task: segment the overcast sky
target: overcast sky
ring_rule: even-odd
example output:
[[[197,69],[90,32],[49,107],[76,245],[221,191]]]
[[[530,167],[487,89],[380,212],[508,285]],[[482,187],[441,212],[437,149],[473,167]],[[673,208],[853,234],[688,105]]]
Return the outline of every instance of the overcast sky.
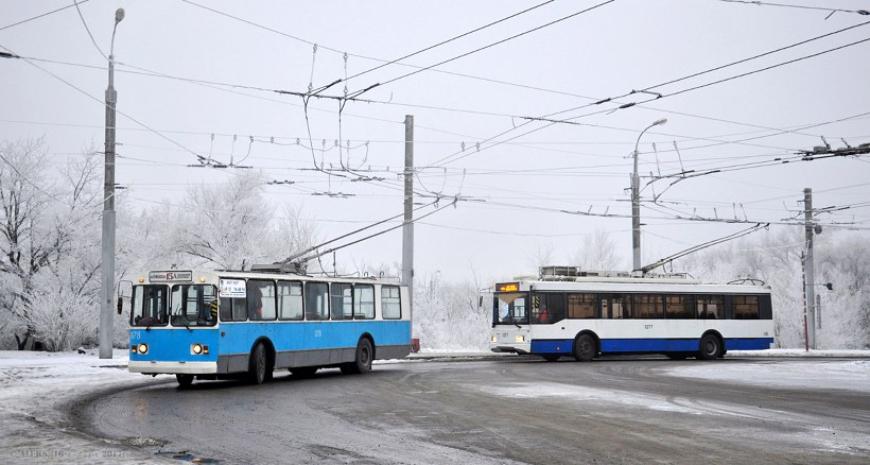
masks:
[[[654,102],[606,113],[619,104],[604,104],[561,114],[585,125],[529,123],[493,141],[503,141],[533,129],[540,130],[494,146],[489,138],[526,122],[516,116],[549,114],[658,84],[870,20],[870,16],[773,7],[704,0],[621,0],[430,70],[371,89],[361,97],[386,103],[347,102],[339,126],[338,101],[311,99],[309,114],[314,146],[327,148],[322,161],[340,167],[337,139],[350,140],[351,150],[342,154],[354,166],[371,167],[385,182],[355,182],[314,172],[308,140],[301,98],[266,92],[201,84],[130,73],[136,67],[174,76],[271,89],[307,91],[345,76],[354,74],[403,55],[540,3],[514,1],[208,2],[207,6],[250,22],[245,23],[179,0],[141,1],[90,0],[80,9],[100,49],[108,51],[115,8],[127,10],[115,43],[119,110],[160,133],[151,132],[125,116],[118,115],[119,183],[129,188],[121,194],[124,209],[179,205],[189,184],[222,182],[240,171],[186,168],[196,153],[226,161],[241,158],[271,179],[296,181],[292,186],[268,186],[268,195],[279,213],[285,205],[301,206],[325,238],[402,211],[399,176],[403,160],[404,115],[415,115],[416,165],[422,166],[416,188],[475,198],[434,215],[416,227],[417,275],[440,271],[443,277],[501,278],[531,271],[539,250],[553,250],[555,263],[568,264],[585,236],[597,230],[611,232],[627,270],[631,259],[631,219],[582,217],[545,209],[628,214],[630,155],[640,130],[661,117],[669,122],[645,134],[640,145],[642,174],[700,170],[768,160],[820,145],[822,135],[835,147],[870,142],[870,41],[738,79],[668,97],[673,93],[870,37],[868,24],[756,60],[654,89],[667,96]],[[677,214],[713,217],[738,217],[774,221],[793,216],[805,186],[815,189],[817,207],[870,201],[870,156],[795,163],[715,174],[679,182],[660,197],[661,204],[643,208],[645,263],[698,243],[739,230],[747,225],[674,221]],[[0,140],[44,136],[51,155],[59,161],[91,149],[102,150],[104,106],[21,60],[2,60],[0,76]],[[0,30],[0,44],[23,56],[106,67],[73,7],[24,24]],[[560,0],[405,61],[418,66],[431,65],[587,8],[599,2]],[[340,267],[351,271],[356,263],[389,263],[401,260],[401,235],[398,231],[339,253]],[[35,62],[100,100],[107,83],[104,69]],[[6,1],[0,27],[70,4],[63,1]],[[406,74],[416,68],[392,64],[348,81],[349,93]],[[870,226],[870,208],[857,208],[821,218]],[[870,10],[870,1],[791,1],[795,4]],[[619,99],[621,103],[645,101],[651,96],[640,94]],[[311,195],[325,192],[355,194],[343,199]],[[342,96],[345,82],[322,93]],[[406,106],[400,104],[445,107],[466,112]],[[670,181],[653,184],[659,193]],[[672,147],[676,140],[683,165]]]

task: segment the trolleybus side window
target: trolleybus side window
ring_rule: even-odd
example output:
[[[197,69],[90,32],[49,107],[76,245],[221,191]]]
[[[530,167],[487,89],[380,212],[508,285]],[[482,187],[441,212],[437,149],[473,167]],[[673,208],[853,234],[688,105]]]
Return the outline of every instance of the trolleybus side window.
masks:
[[[299,282],[279,281],[277,289],[278,291],[278,307],[279,319],[284,320],[303,320],[303,301],[302,284]]]
[[[242,298],[234,298],[220,297],[220,317],[222,321],[247,321],[246,299]]]
[[[687,295],[665,295],[666,314],[667,318],[674,319],[694,319],[695,317],[691,304],[691,296]]]
[[[381,291],[381,297],[382,319],[401,319],[401,305],[400,288],[397,286],[382,286]]]
[[[734,319],[759,319],[759,300],[758,296],[738,295],[734,297]]]
[[[496,324],[528,324],[528,316],[526,310],[526,298],[525,294],[519,293],[500,293],[495,295],[496,313]]]
[[[631,317],[630,309],[631,295],[624,295],[614,294],[612,295],[604,295],[600,297],[601,307],[601,318],[610,319],[625,319]]]
[[[306,320],[329,320],[329,292],[327,283],[315,282],[306,282],[305,289],[305,310]]]
[[[134,286],[132,297],[133,306],[131,312],[131,325],[136,326],[161,326],[167,324],[167,316],[166,312],[167,302],[167,287],[163,285],[145,285],[141,286]]]
[[[724,296],[718,295],[699,295],[695,297],[696,305],[697,318],[702,319],[720,319],[724,318]]]
[[[582,294],[576,293],[568,294],[568,318],[585,319],[596,318],[596,295],[589,293]]]
[[[353,301],[354,309],[353,313],[355,319],[374,319],[375,313],[374,286],[369,284],[356,284],[354,287],[354,294]]]
[[[253,321],[264,320],[274,320],[276,317],[276,300],[275,283],[270,280],[256,280],[252,279],[247,281],[246,289],[247,301],[248,318]]]
[[[533,294],[532,319],[532,323],[541,324],[550,324],[561,320],[565,318],[565,294],[559,293],[542,293],[538,294]]]
[[[635,294],[633,301],[633,313],[635,318],[646,319],[651,319],[662,318],[663,316],[662,296],[655,294]]]
[[[331,289],[331,310],[333,320],[345,320],[353,318],[353,302],[352,285],[348,283],[332,283],[330,287]]]
[[[218,307],[216,287],[212,285],[196,284],[185,284],[172,286],[171,305],[171,323],[175,326],[213,326],[217,321],[217,313]]]

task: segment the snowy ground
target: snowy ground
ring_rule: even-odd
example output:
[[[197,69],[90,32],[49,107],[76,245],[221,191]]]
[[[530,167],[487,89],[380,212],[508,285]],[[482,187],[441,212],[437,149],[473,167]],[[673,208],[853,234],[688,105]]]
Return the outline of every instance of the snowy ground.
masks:
[[[485,394],[502,398],[568,401],[589,408],[591,404],[611,412],[614,407],[648,410],[661,414],[688,414],[691,418],[739,411],[739,418],[752,417],[755,413],[736,408],[727,401],[698,402],[689,396],[675,396],[661,392],[623,389],[621,376],[608,380],[626,366],[638,365],[646,374],[642,379],[665,380],[660,376],[718,381],[749,386],[774,387],[798,391],[840,390],[861,395],[870,394],[870,351],[812,351],[775,349],[770,351],[730,352],[724,362],[704,363],[639,360],[581,364],[570,363],[548,364],[485,352],[456,352],[428,351],[414,355],[417,367],[438,366],[439,381],[453,372],[482,364],[429,364],[443,359],[464,360],[494,360],[493,370],[511,369],[522,376],[512,381],[495,385],[485,383]],[[146,449],[136,447],[138,438],[125,433],[124,438],[112,441],[89,436],[73,429],[65,413],[65,407],[83,395],[155,382],[150,378],[126,372],[127,351],[116,351],[114,360],[99,360],[94,350],[85,354],[0,351],[0,465],[34,464],[111,464],[166,463],[178,465],[186,462],[157,455]],[[852,448],[866,437],[866,433],[838,429],[805,433],[808,443],[823,444],[823,450],[835,450],[834,446]],[[560,382],[562,374],[592,369],[601,385],[576,385]],[[728,360],[749,356],[780,357],[821,357],[802,361],[770,360]],[[557,370],[561,374],[551,379],[529,379],[530,370]],[[825,442],[815,436],[835,434],[839,442]],[[829,357],[855,357],[850,360],[834,359]],[[397,361],[385,361],[378,364],[391,365]],[[494,359],[505,358],[507,363]],[[783,439],[793,440],[795,435]]]
[[[770,349],[764,350],[743,351],[737,350],[728,351],[727,357],[799,357],[822,358],[870,358],[870,350],[818,350],[792,349]]]
[[[180,463],[176,461],[161,462],[147,452],[86,436],[70,428],[61,407],[83,394],[111,388],[142,383],[145,379],[142,375],[129,373],[126,369],[127,352],[119,349],[112,360],[100,360],[93,350],[85,354],[6,351],[0,351],[0,465],[31,464],[85,464]]]
[[[709,364],[676,367],[666,370],[667,375],[689,378],[695,378],[761,386],[797,389],[807,389],[828,390],[837,389],[870,393],[870,360],[851,360],[847,361],[821,360],[814,360],[796,364],[782,364],[772,361],[768,363],[742,364],[718,363],[714,366]]]

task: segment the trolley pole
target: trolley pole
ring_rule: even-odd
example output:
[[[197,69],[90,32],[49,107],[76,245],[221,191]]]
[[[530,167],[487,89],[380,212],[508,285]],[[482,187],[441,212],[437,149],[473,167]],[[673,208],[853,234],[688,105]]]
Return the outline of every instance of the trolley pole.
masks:
[[[815,317],[815,291],[813,243],[815,226],[813,217],[812,196],[812,188],[804,188],[804,195],[805,219],[806,252],[806,257],[804,261],[805,273],[805,296],[807,308],[807,330],[808,348],[816,349],[815,328],[816,330]]]
[[[115,145],[117,93],[114,87],[114,63],[113,50],[115,34],[118,23],[124,18],[124,10],[119,8],[115,13],[115,21],[113,29],[110,51],[108,58],[108,84],[105,94],[105,138],[104,153],[105,157],[104,180],[104,207],[102,215],[102,256],[101,260],[102,281],[99,338],[99,358],[104,359],[112,359],[113,327],[114,268],[115,240],[116,225],[115,220]]]
[[[404,120],[405,128],[405,146],[404,185],[404,223],[402,229],[402,284],[407,286],[409,294],[409,306],[410,316],[413,317],[413,307],[414,247],[413,204],[413,180],[414,170],[413,151],[414,147],[413,140],[414,119],[413,115],[406,115]]]

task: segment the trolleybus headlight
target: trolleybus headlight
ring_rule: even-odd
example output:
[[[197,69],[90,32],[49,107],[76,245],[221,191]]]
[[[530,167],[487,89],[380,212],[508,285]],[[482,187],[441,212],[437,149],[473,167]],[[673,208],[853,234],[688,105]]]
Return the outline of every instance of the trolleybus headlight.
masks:
[[[209,352],[209,346],[198,343],[196,343],[191,345],[191,352],[193,355],[197,355],[208,354]]]
[[[139,354],[146,354],[148,351],[148,345],[144,343],[140,343],[137,347],[137,350]]]
[[[491,341],[492,343],[496,343],[497,341],[497,337],[496,335],[492,335],[491,337]]]
[[[525,342],[525,338],[524,335],[517,335],[515,338],[515,342],[518,343],[523,343]]]

